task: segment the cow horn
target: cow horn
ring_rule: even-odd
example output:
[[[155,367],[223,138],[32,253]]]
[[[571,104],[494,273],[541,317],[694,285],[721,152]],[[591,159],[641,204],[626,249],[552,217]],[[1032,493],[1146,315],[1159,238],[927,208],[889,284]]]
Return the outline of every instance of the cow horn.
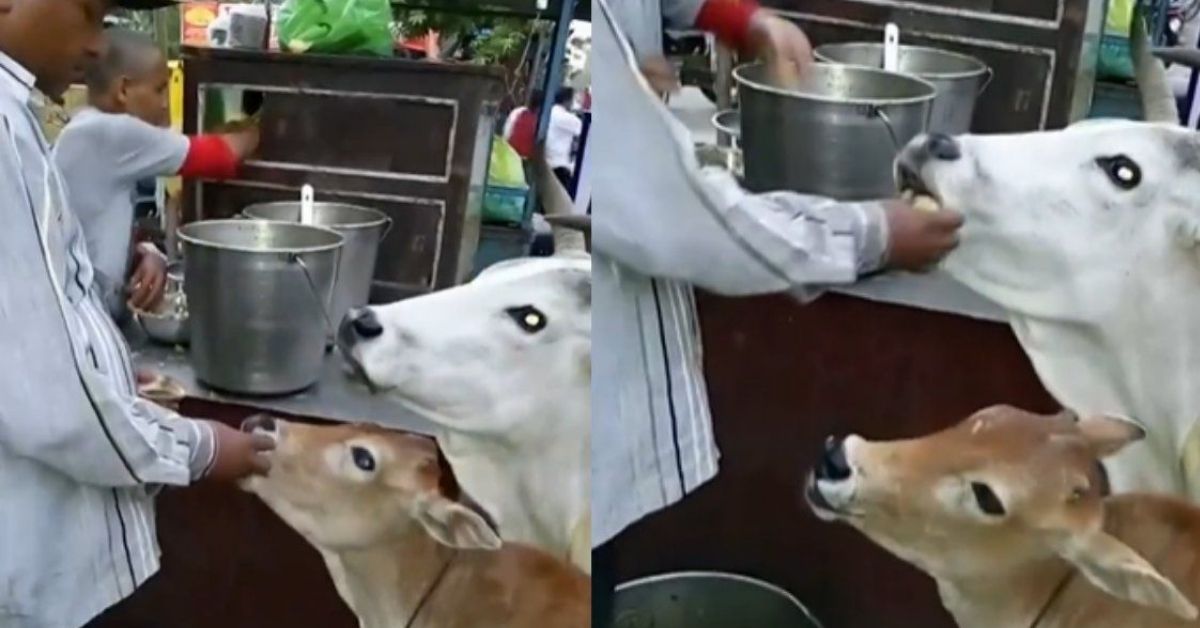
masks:
[[[569,217],[573,214],[574,206],[570,196],[555,176],[540,147],[533,158],[535,184],[547,221],[551,222],[556,255],[586,254],[587,250],[584,234],[577,230],[565,226],[565,221],[557,219]]]

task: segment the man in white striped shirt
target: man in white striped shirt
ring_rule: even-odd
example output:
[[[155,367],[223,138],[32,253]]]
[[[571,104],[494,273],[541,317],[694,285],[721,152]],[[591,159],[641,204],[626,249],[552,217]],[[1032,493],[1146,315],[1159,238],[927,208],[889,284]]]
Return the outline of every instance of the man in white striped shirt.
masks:
[[[613,539],[640,518],[677,502],[715,476],[718,456],[706,394],[693,286],[729,296],[790,292],[803,300],[815,298],[823,286],[852,283],[863,274],[889,267],[918,270],[933,264],[956,245],[961,216],[951,210],[928,215],[897,201],[846,203],[786,192],[757,195],[746,193],[727,172],[698,168],[690,135],[655,96],[639,68],[661,52],[662,14],[671,26],[684,27],[725,16],[746,31],[741,37],[758,53],[806,64],[809,44],[798,28],[751,4],[717,0],[605,0],[594,1],[592,64],[597,100],[589,160],[593,179],[593,410],[592,437],[594,628],[607,628],[612,593]],[[737,38],[736,28],[711,23],[710,29]]]
[[[163,3],[153,0],[5,0],[0,1],[0,192],[5,219],[0,235],[0,606],[0,628],[78,628],[137,589],[159,569],[153,500],[161,485],[186,485],[203,477],[232,481],[267,467],[262,453],[273,445],[269,438],[256,438],[220,424],[186,419],[137,397],[135,377],[127,345],[109,317],[95,287],[95,277],[79,223],[69,209],[64,189],[33,108],[34,89],[57,99],[103,47],[103,17],[113,6],[140,9]]]

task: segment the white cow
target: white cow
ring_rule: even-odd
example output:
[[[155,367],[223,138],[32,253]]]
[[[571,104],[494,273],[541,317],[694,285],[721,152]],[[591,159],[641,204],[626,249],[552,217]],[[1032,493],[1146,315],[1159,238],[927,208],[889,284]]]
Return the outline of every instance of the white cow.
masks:
[[[587,571],[590,566],[590,307],[591,263],[586,254],[514,260],[495,265],[465,285],[386,305],[352,311],[339,332],[339,344],[344,354],[370,386],[436,423],[441,429],[438,440],[465,490],[496,516],[504,540],[532,544],[571,560]]]
[[[1085,413],[1127,416],[1147,429],[1147,439],[1105,462],[1115,491],[1146,490],[1200,498],[1200,462],[1193,433],[1200,411],[1200,136],[1178,127],[1130,122],[1089,122],[1062,131],[1014,135],[917,138],[897,159],[897,175],[901,186],[933,197],[944,206],[962,211],[966,217],[961,247],[946,260],[945,268],[960,281],[1009,310],[1012,327],[1047,389],[1063,405]]]

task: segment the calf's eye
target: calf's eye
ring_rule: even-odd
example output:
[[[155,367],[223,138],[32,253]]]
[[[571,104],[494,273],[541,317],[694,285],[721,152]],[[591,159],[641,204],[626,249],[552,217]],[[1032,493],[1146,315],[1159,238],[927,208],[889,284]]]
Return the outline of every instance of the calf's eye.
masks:
[[[989,486],[983,483],[977,482],[972,482],[970,486],[977,505],[982,512],[988,515],[995,516],[1002,516],[1006,514],[1005,508],[1000,500]]]
[[[1096,160],[1097,165],[1103,170],[1113,184],[1123,190],[1131,190],[1137,187],[1142,182],[1142,172],[1140,166],[1126,155],[1115,155],[1117,156],[1101,157]]]
[[[530,305],[507,308],[506,313],[513,319],[522,330],[528,333],[535,333],[540,331],[545,328],[548,323],[547,317],[538,309]]]
[[[376,468],[376,462],[372,453],[365,448],[356,446],[351,448],[352,459],[356,467],[365,472],[374,472]]]

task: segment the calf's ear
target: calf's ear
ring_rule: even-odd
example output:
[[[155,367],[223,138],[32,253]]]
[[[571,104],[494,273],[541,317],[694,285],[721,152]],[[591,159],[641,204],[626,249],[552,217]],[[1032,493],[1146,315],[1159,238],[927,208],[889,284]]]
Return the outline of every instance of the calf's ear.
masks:
[[[420,500],[415,509],[415,519],[438,542],[451,548],[470,550],[497,550],[501,548],[502,542],[498,534],[483,516],[469,507],[439,495]]]
[[[1145,438],[1146,432],[1140,425],[1128,419],[1106,416],[1091,416],[1081,420],[1076,424],[1081,433],[1091,446],[1098,458],[1104,458],[1115,454],[1127,446]]]
[[[1156,571],[1154,567],[1131,548],[1112,536],[1100,531],[1066,536],[1059,547],[1059,554],[1078,569],[1093,585],[1115,597],[1144,606],[1161,609],[1188,620],[1195,620],[1200,613],[1190,600],[1172,583]]]

